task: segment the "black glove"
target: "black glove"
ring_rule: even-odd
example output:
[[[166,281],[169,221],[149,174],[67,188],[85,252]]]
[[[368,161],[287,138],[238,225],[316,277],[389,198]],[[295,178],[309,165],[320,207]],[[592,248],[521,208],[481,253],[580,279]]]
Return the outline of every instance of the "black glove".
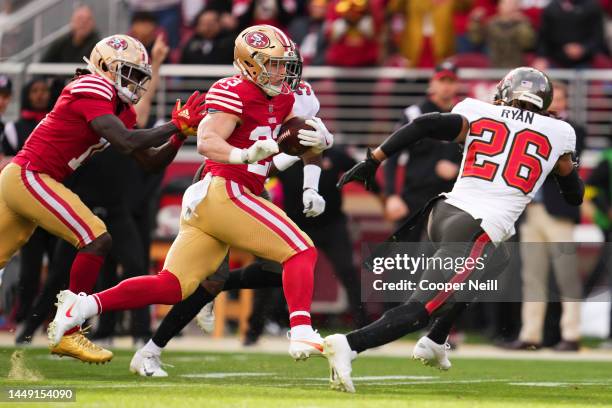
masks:
[[[337,184],[337,188],[340,189],[346,184],[353,181],[357,181],[362,182],[367,190],[372,190],[376,184],[375,177],[376,172],[380,164],[380,162],[373,157],[370,149],[368,147],[366,160],[359,162],[345,173]]]

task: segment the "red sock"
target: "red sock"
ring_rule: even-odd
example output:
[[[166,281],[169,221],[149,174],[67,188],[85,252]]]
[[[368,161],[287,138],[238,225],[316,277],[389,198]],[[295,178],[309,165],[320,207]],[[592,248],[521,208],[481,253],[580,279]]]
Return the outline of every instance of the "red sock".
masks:
[[[83,292],[90,295],[92,293],[98,277],[99,272],[104,262],[104,257],[95,254],[78,252],[73,262],[70,273],[70,281],[69,288],[72,292],[77,293]]]
[[[166,270],[163,270],[156,275],[140,276],[131,278],[123,281],[114,287],[94,295],[98,299],[99,313],[114,310],[123,310],[140,308],[152,304],[175,304],[181,301],[182,297],[182,293],[179,281],[176,276]]]
[[[305,251],[299,253],[284,262],[282,278],[284,294],[288,305],[290,316],[290,327],[301,325],[311,325],[310,310],[312,300],[314,281],[314,270],[317,258],[317,252],[316,248],[310,248]]]

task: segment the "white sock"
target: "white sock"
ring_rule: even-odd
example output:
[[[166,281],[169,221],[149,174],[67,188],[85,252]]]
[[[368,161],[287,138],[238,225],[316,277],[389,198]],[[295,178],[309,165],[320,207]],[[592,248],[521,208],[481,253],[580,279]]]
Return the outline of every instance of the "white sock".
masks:
[[[310,337],[313,333],[314,332],[313,328],[309,325],[298,325],[291,328],[291,338],[305,338]]]
[[[163,348],[161,348],[154,343],[152,339],[150,339],[141,350],[144,351],[148,352],[155,355],[161,355]]]
[[[83,299],[82,304],[84,315],[85,318],[89,318],[99,314],[98,302],[93,295],[88,295]]]

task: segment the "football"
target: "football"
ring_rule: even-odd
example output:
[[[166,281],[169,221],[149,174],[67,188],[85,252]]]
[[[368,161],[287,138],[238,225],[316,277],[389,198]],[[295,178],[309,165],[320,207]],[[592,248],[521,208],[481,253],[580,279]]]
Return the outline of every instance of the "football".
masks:
[[[300,144],[300,140],[298,137],[298,131],[301,129],[310,129],[314,130],[313,128],[305,123],[305,119],[301,117],[293,117],[282,125],[277,140],[278,145],[281,152],[294,156],[299,156],[305,153],[310,147]]]

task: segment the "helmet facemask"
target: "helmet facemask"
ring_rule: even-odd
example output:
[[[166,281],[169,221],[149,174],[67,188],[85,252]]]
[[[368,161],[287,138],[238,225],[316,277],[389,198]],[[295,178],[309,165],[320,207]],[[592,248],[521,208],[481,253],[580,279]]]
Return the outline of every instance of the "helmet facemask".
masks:
[[[121,100],[127,103],[136,104],[147,90],[146,86],[151,78],[151,68],[147,65],[141,66],[125,61],[116,61],[116,63],[110,64],[116,68],[114,73],[115,81],[115,86]]]
[[[269,96],[275,96],[281,94],[290,94],[298,85],[301,78],[301,63],[298,57],[270,57],[260,53],[254,57],[254,61],[260,65],[260,72],[256,79],[256,81]],[[267,57],[267,60],[262,60]]]

